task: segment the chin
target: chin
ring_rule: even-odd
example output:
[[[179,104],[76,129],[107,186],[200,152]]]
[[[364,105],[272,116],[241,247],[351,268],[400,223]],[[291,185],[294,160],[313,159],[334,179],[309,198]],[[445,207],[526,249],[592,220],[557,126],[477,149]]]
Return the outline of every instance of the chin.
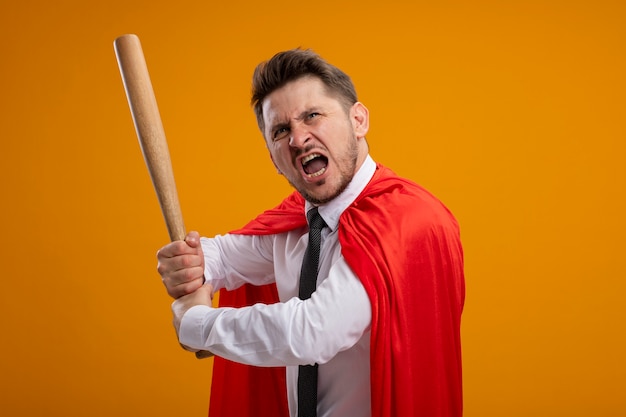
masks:
[[[345,189],[349,183],[349,181],[343,182],[335,186],[329,185],[326,180],[322,180],[315,184],[316,187],[323,188],[312,192],[303,187],[298,189],[297,189],[304,198],[311,203],[316,205],[320,205],[325,204],[331,201],[341,194]]]

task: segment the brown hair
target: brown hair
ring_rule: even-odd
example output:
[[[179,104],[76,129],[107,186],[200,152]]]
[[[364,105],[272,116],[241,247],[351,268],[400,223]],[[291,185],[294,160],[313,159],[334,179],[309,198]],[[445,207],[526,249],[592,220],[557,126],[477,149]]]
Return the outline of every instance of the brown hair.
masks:
[[[256,68],[253,75],[251,103],[255,112],[258,125],[262,133],[264,129],[263,112],[262,106],[264,100],[269,94],[290,82],[306,76],[318,77],[325,85],[329,93],[335,95],[342,101],[347,111],[357,100],[357,95],[350,77],[338,68],[328,63],[312,50],[298,48],[278,53],[268,60],[259,64]]]

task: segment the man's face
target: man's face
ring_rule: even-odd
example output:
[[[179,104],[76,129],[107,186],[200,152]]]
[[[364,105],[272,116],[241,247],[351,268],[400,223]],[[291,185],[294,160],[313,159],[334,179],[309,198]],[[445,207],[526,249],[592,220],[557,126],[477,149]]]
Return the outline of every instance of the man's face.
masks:
[[[263,101],[264,135],[273,162],[280,173],[309,201],[315,204],[323,204],[333,199],[344,190],[367,155],[367,145],[365,138],[369,122],[367,109],[360,103],[356,103],[347,111],[338,99],[328,94],[322,81],[315,77],[305,77],[291,82],[269,94]]]

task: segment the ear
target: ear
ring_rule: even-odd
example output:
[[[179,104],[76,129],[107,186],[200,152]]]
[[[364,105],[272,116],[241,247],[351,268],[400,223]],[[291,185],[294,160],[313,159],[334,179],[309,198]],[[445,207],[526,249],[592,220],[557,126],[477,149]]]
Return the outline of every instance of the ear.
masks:
[[[369,129],[369,112],[367,108],[360,102],[356,102],[352,107],[350,111],[350,119],[352,123],[355,134],[357,138],[364,138],[367,133]]]

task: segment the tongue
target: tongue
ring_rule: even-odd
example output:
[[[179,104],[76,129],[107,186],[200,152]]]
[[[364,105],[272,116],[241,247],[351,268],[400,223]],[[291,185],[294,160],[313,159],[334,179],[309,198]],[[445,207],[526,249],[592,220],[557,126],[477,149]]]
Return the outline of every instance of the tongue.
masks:
[[[308,174],[312,174],[317,172],[323,168],[326,167],[327,163],[326,159],[324,158],[319,157],[314,159],[307,163],[304,167],[304,171]]]

